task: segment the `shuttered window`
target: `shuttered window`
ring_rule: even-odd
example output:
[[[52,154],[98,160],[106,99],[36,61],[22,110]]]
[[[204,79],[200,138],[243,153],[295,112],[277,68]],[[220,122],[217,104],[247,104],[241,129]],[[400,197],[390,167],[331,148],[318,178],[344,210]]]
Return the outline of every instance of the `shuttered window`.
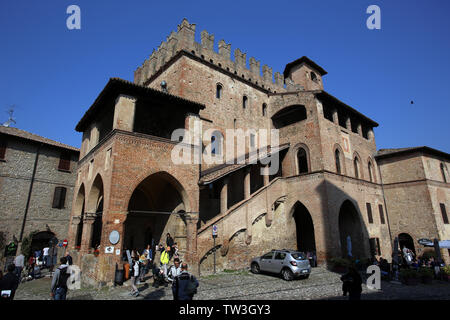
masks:
[[[380,203],[379,207],[379,211],[381,224],[385,224],[385,220],[383,211],[383,207]]]
[[[56,187],[54,192],[53,203],[52,207],[55,208],[61,209],[64,208],[65,202],[66,192],[66,188],[64,187]]]
[[[4,137],[0,137],[0,160],[5,160],[5,155],[6,151],[7,143]]]
[[[59,160],[58,170],[69,171],[70,171],[70,153],[64,152],[62,152],[60,156],[60,162]]]
[[[373,217],[372,214],[371,205],[370,203],[366,203],[367,212],[368,216],[368,220],[370,224],[371,223],[372,225],[373,221]]]

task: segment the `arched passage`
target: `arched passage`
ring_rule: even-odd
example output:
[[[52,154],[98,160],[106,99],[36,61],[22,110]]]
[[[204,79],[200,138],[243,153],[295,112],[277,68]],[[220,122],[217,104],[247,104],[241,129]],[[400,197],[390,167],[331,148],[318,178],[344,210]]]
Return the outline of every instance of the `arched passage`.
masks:
[[[305,206],[302,203],[298,202],[293,206],[293,217],[295,221],[296,227],[297,246],[297,250],[304,252],[312,252],[316,251],[314,227],[311,215]]]
[[[170,233],[182,252],[186,247],[186,223],[181,214],[188,210],[186,203],[186,194],[180,183],[173,177],[165,172],[160,172],[151,175],[142,181],[135,189],[129,201],[127,218],[124,227],[124,249],[137,249],[140,253],[148,244],[153,245],[160,243],[165,245],[166,234]]]
[[[92,228],[92,235],[90,243],[90,248],[95,248],[100,245],[101,241],[102,226],[103,206],[103,200],[104,196],[103,191],[103,182],[99,173],[95,179],[92,186],[89,194],[88,201],[87,205],[89,213],[95,213],[95,219]]]
[[[74,216],[80,217],[80,221],[76,227],[75,244],[76,247],[81,245],[82,234],[83,228],[83,219],[85,208],[85,191],[84,184],[82,184],[79,189],[75,203],[74,214]]]
[[[406,233],[400,233],[398,237],[399,241],[399,245],[401,250],[406,246],[406,248],[412,250],[414,254],[416,254],[415,249],[413,238],[408,234]]]
[[[35,253],[33,252],[37,250],[41,250],[45,247],[48,247],[49,245],[50,240],[54,238],[55,236],[54,232],[48,231],[44,231],[34,234],[33,236],[31,244],[31,253]]]
[[[363,241],[364,237],[363,238],[362,226],[361,221],[359,217],[358,211],[353,203],[349,200],[345,200],[341,206],[339,213],[339,227],[340,241],[342,253],[342,257],[348,257],[350,252],[352,257],[359,258],[366,257]]]

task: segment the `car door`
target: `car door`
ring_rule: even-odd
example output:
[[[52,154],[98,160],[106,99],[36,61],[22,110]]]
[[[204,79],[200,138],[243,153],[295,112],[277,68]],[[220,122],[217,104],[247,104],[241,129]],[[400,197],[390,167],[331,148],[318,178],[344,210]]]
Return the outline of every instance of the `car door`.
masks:
[[[267,253],[262,256],[261,255],[260,264],[260,270],[263,271],[270,272],[272,263],[273,253],[274,252],[270,252],[268,253]]]
[[[282,269],[284,261],[286,257],[286,253],[284,252],[276,251],[273,260],[272,258],[271,268],[271,272],[276,273],[280,273]]]

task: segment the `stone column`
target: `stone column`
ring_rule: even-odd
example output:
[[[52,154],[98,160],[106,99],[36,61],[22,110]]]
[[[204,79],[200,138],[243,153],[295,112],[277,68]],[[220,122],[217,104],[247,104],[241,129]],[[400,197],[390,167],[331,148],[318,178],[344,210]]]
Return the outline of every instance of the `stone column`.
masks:
[[[245,168],[244,179],[244,197],[245,199],[249,199],[250,198],[251,190],[251,185],[250,187],[251,182],[250,177],[251,167],[249,166]]]
[[[81,242],[80,251],[82,253],[86,253],[89,251],[92,238],[93,224],[95,220],[95,213],[85,213],[85,215],[83,219],[83,229]]]
[[[332,113],[333,121],[336,125],[339,125],[339,122],[337,109],[333,109]]]
[[[118,129],[131,132],[133,131],[136,100],[136,98],[129,96],[123,95],[119,95],[115,103],[114,116],[113,129]]]
[[[269,165],[267,164],[268,165],[264,165],[263,168],[264,172],[263,176],[264,182],[264,186],[267,186],[268,185],[270,181],[269,170]]]
[[[227,201],[228,191],[227,185],[229,180],[227,176],[226,178],[223,179],[223,181],[222,188],[220,194],[220,213],[223,214],[227,211],[228,207]]]
[[[68,249],[73,250],[75,250],[76,241],[78,228],[79,225],[81,220],[81,216],[73,216],[71,221],[69,233],[68,242]]]
[[[362,126],[360,122],[357,126],[357,129],[358,135],[362,136],[363,135],[362,130]]]
[[[185,213],[186,221],[186,254],[185,258],[190,268],[191,272],[196,272],[196,268],[193,267],[197,265],[197,225],[199,217],[198,213]]]

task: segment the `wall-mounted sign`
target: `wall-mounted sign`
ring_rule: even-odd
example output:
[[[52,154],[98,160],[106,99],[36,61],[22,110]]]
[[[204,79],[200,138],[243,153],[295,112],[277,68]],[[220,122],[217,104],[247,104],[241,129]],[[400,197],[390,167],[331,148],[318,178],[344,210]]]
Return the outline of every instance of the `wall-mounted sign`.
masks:
[[[108,246],[106,247],[105,248],[105,253],[110,254],[114,253],[114,247],[112,246]]]
[[[212,229],[212,233],[213,237],[217,237],[218,232],[218,228],[217,225],[213,225]]]
[[[114,245],[118,243],[120,238],[120,235],[118,231],[114,230],[110,233],[109,238],[110,243]]]

